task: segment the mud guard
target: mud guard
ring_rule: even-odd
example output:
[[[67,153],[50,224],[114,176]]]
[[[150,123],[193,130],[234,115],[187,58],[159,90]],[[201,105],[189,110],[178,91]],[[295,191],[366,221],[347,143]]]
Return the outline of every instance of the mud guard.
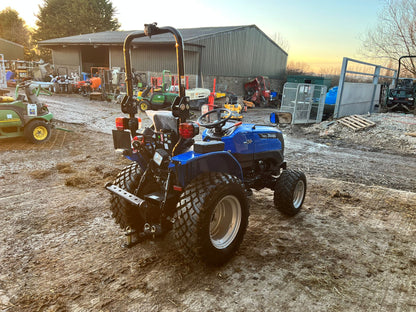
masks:
[[[192,151],[190,151],[183,154],[173,157],[170,167],[176,172],[177,184],[182,187],[186,187],[192,180],[201,174],[207,172],[217,172],[226,173],[235,176],[243,182],[243,175],[241,166],[233,155],[225,151],[213,152],[206,154],[198,154]]]

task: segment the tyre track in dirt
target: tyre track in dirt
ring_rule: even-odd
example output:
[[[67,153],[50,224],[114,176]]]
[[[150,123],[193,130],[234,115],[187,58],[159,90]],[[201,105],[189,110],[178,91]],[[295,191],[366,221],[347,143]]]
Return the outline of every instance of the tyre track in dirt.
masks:
[[[130,249],[121,248],[123,234],[113,220],[109,208],[109,194],[102,188],[106,181],[127,164],[113,153],[111,136],[94,127],[88,129],[86,125],[61,124],[74,132],[67,132],[61,148],[58,139],[53,148],[8,147],[0,150],[0,310],[13,311],[263,311],[411,311],[415,308],[416,272],[416,193],[403,190],[412,186],[407,182],[401,187],[400,180],[412,177],[412,160],[371,152],[348,155],[351,149],[329,146],[286,135],[287,161],[290,168],[304,168],[308,178],[308,189],[303,211],[293,218],[283,217],[273,206],[273,192],[268,190],[254,191],[250,199],[250,217],[246,236],[236,256],[223,267],[210,268],[179,256],[172,235],[153,241],[146,241]],[[382,175],[393,181],[390,185],[401,190],[383,187]],[[395,160],[405,166],[383,165]],[[256,119],[263,119],[261,109]]]
[[[336,178],[345,181],[360,183],[368,185],[377,185],[406,191],[416,192],[416,160],[414,156],[395,155],[390,153],[378,152],[370,152],[357,149],[332,146],[314,142],[300,138],[295,138],[290,136],[286,136],[286,151],[285,156],[289,166],[293,168],[298,167],[302,169],[308,174],[328,178]]]

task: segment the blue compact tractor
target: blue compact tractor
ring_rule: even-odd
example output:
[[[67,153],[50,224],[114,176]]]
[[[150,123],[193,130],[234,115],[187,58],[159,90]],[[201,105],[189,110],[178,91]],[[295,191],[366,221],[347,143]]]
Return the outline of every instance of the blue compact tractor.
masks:
[[[221,108],[210,111],[200,116],[196,123],[189,120],[189,100],[186,96],[183,82],[184,74],[183,43],[180,33],[172,27],[158,27],[154,24],[145,25],[145,31],[130,34],[126,37],[124,45],[127,93],[121,104],[122,111],[130,116],[115,119],[117,130],[113,130],[114,146],[133,162],[120,172],[114,182],[105,186],[111,193],[111,207],[112,215],[128,237],[127,245],[131,245],[147,237],[156,237],[172,230],[180,251],[187,257],[197,257],[207,264],[220,265],[229,260],[241,244],[248,225],[249,211],[248,197],[254,189],[268,188],[274,191],[274,206],[283,213],[292,217],[300,211],[306,192],[306,176],[300,171],[287,169],[283,154],[284,142],[282,133],[275,125],[285,117],[289,123],[292,115],[285,113],[271,113],[270,124],[246,124],[231,119],[231,111]],[[133,95],[130,56],[130,44],[134,38],[159,35],[170,32],[175,37],[179,80],[179,94],[172,104],[171,111],[145,111],[153,122],[152,126],[140,129],[140,120],[137,116],[138,104]],[[201,140],[195,141],[200,127],[204,127]]]

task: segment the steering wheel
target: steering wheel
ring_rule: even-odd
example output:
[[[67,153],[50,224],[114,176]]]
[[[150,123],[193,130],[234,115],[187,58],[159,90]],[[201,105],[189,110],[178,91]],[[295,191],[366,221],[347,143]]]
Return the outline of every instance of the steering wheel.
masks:
[[[202,115],[197,119],[197,123],[201,126],[209,129],[211,128],[215,128],[216,132],[221,131],[221,129],[225,124],[231,117],[231,111],[227,109],[223,108],[218,108],[207,112]],[[217,116],[217,120],[212,122],[207,122],[205,121],[208,116],[212,115],[214,114],[218,115]],[[225,113],[225,116],[222,116],[222,113]]]

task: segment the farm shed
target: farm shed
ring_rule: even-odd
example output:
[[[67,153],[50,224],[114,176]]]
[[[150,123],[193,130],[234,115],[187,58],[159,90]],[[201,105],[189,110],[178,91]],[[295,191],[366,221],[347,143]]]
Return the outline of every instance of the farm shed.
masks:
[[[3,54],[5,60],[23,60],[24,58],[24,49],[23,45],[18,44],[4,39],[0,38],[0,54]]]
[[[286,68],[288,54],[255,25],[245,26],[211,27],[179,29],[184,39],[185,55],[185,74],[198,76],[200,81],[209,77],[228,77],[233,80],[245,80],[258,75],[269,76],[270,78],[283,79]],[[124,67],[122,48],[125,37],[133,31],[109,31],[47,40],[40,42],[39,46],[52,49],[54,68],[64,67],[73,72],[89,72],[91,67]],[[141,38],[133,41],[132,66],[135,71],[148,72],[160,72],[166,69],[176,73],[176,60],[174,50],[174,38],[169,33],[150,38]]]

